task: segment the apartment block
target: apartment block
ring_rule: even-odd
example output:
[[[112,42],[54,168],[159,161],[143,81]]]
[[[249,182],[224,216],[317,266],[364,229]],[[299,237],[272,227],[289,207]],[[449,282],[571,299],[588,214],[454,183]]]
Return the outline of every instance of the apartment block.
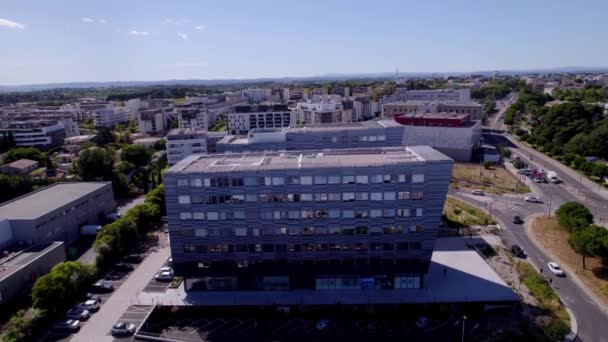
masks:
[[[260,291],[311,290],[306,300],[311,303],[323,296],[323,291],[383,291],[421,288],[430,263],[454,161],[428,146],[411,147],[263,153],[224,155],[192,155],[165,171],[164,180],[173,262],[176,275],[184,277],[186,291],[214,291],[237,290]],[[281,304],[281,298],[277,296],[275,304]],[[225,305],[237,305],[228,301]]]
[[[241,90],[241,97],[246,99],[250,103],[260,103],[268,100],[272,94],[272,88],[249,88]]]
[[[288,109],[287,105],[279,104],[261,104],[257,105],[236,105],[230,113],[226,114],[227,120],[227,130],[233,134],[247,134],[251,129],[263,128],[276,128],[287,127],[296,123],[296,117],[295,113]]]
[[[93,121],[95,127],[99,127],[112,128],[118,124],[122,124],[127,123],[134,119],[131,110],[125,107],[113,107],[109,108],[99,109],[90,110],[88,115]]]
[[[175,164],[181,160],[193,154],[207,154],[207,130],[198,130],[187,128],[189,129],[172,129],[166,137],[166,143],[167,157],[169,165]]]
[[[344,104],[340,98],[335,95],[328,95],[330,96],[317,97],[313,100],[297,102],[296,106],[297,120],[299,124],[311,124],[313,125],[329,123],[341,123],[354,121],[352,108],[346,109],[344,108]]]
[[[139,116],[139,132],[149,134],[157,134],[166,132],[168,127],[168,122],[169,118],[173,116],[173,108],[169,107],[164,107],[162,108],[158,108],[144,109],[140,111]]]
[[[32,120],[28,121],[16,121],[2,122],[0,125],[0,135],[7,134],[12,134],[15,140],[16,146],[21,147],[34,147],[42,150],[46,150],[63,145],[66,134],[65,126],[61,123],[55,120]]]
[[[209,114],[207,109],[202,106],[195,105],[189,104],[191,105],[176,106],[177,115],[178,121],[178,127],[181,129],[207,130],[209,127]]]

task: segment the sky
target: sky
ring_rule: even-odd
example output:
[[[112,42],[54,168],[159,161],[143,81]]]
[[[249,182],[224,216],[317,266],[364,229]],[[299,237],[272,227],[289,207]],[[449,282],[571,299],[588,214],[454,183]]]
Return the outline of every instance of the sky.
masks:
[[[393,72],[396,68],[404,72],[463,72],[485,70],[524,69],[572,66],[608,66],[608,0],[502,0],[417,1],[401,0],[310,0],[306,1],[276,0],[171,0],[0,0],[0,85],[32,84],[66,82],[192,79],[242,79],[264,77],[290,77],[345,73]]]

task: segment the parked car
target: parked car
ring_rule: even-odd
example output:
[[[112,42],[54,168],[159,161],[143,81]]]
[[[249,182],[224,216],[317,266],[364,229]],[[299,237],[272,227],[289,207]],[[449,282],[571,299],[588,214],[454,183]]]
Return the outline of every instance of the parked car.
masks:
[[[542,199],[540,197],[534,196],[529,196],[525,198],[526,203],[527,202],[538,203],[543,203]]]
[[[90,312],[94,312],[98,311],[100,307],[100,303],[95,300],[85,300],[87,301],[81,303],[76,307],[82,310],[86,310]]]
[[[419,328],[423,328],[427,326],[430,322],[430,320],[429,318],[425,316],[420,316],[416,321],[416,326]]]
[[[67,319],[65,320],[59,321],[54,324],[51,328],[52,332],[67,333],[71,333],[79,331],[80,327],[79,325],[80,321],[71,319]]]
[[[525,258],[526,256],[526,255],[523,249],[518,245],[514,245],[511,247],[511,251],[514,256],[521,258]]]
[[[561,268],[557,263],[551,261],[547,264],[550,271],[557,276],[563,277],[565,274]]]
[[[92,291],[98,293],[108,293],[113,291],[114,289],[112,284],[106,281],[99,281],[92,285]]]
[[[164,266],[159,269],[159,272],[170,272],[172,275],[174,272],[172,268],[168,266]]]
[[[160,271],[162,272],[158,272],[155,276],[155,279],[158,281],[172,281],[173,279],[173,273],[168,271]]]
[[[90,313],[88,310],[77,307],[75,307],[67,312],[66,314],[66,318],[69,319],[84,321],[88,319],[90,317]]]
[[[473,190],[472,193],[474,195],[484,196],[485,195],[483,191],[478,189],[477,190]]]
[[[131,271],[135,268],[130,264],[125,262],[120,262],[116,264],[115,265],[114,269],[121,271]]]
[[[99,303],[103,302],[102,301],[102,297],[98,295],[96,295],[92,293],[87,293],[85,296],[86,300],[93,300]]]
[[[327,329],[330,325],[330,320],[326,319],[322,319],[317,322],[316,327],[319,330],[323,330]]]
[[[173,263],[172,257],[168,257],[166,263],[167,266],[172,267]]]
[[[134,324],[120,321],[113,325],[111,332],[113,336],[129,336],[135,333],[136,328]]]
[[[522,224],[524,223],[523,219],[519,216],[514,216],[513,223],[516,224]]]

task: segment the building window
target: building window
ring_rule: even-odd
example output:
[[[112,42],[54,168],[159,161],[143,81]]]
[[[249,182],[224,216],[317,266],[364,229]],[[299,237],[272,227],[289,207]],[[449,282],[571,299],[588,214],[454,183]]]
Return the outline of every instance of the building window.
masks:
[[[421,208],[417,208],[416,211],[416,216],[419,217],[423,216],[423,209]]]
[[[177,182],[177,186],[180,187],[187,187],[189,185],[188,180],[189,179],[178,179]]]
[[[300,184],[300,177],[294,176],[289,176],[288,179],[288,184]]]
[[[330,193],[326,195],[328,196],[327,197],[328,201],[340,201],[340,193]]]
[[[410,194],[409,192],[401,191],[402,192],[398,192],[398,199],[401,200],[406,200],[410,199]]]
[[[194,179],[190,179],[190,186],[193,187],[202,187],[202,180],[199,178],[192,178]]]
[[[421,248],[421,242],[410,242],[409,245],[409,249],[412,250],[420,250]]]
[[[205,228],[198,228],[194,230],[194,236],[199,237],[204,237],[208,236],[208,230]]]
[[[355,184],[355,176],[343,176],[342,183],[345,184]]]
[[[422,200],[424,196],[422,192],[412,192],[411,195],[411,199],[414,200]]]
[[[328,184],[339,184],[340,182],[340,176],[328,176]]]
[[[301,176],[300,179],[300,184],[305,185],[312,185],[313,181],[312,176]]]
[[[191,203],[189,195],[181,195],[179,196],[178,197],[178,203],[181,204],[189,204]]]
[[[371,200],[374,201],[382,201],[383,199],[383,194],[380,192],[372,192],[371,195]]]
[[[313,199],[313,195],[311,194],[301,194],[300,196],[300,200],[304,202],[305,201],[312,201]]]
[[[383,217],[394,217],[395,215],[395,209],[383,209]]]
[[[380,209],[374,209],[370,210],[370,216],[373,218],[381,217],[382,215],[382,210]]]
[[[354,218],[354,210],[343,210],[342,215],[343,218]]]
[[[272,177],[272,185],[277,186],[284,185],[285,182],[284,177]]]
[[[373,183],[383,183],[384,181],[383,175],[373,175],[371,176],[370,177],[370,182]]]
[[[416,174],[412,175],[412,183],[420,183],[424,182],[424,174]]]
[[[358,175],[360,176],[356,176],[356,183],[359,184],[367,184],[369,182],[368,177],[367,175]]]
[[[219,216],[218,212],[207,212],[207,220],[212,220],[214,221],[219,220]]]
[[[423,227],[420,225],[411,225],[409,231],[411,233],[419,233],[423,231]]]
[[[397,289],[419,289],[420,287],[420,276],[395,276],[394,281],[394,288]]]
[[[355,199],[355,193],[352,192],[342,193],[342,200],[345,201],[354,201]]]
[[[390,201],[394,201],[396,199],[396,195],[395,192],[384,192],[384,200]]]
[[[185,244],[183,248],[185,254],[186,253],[195,253],[196,251],[196,247],[194,245],[190,244]]]
[[[190,237],[194,236],[194,230],[192,229],[183,229],[182,232],[182,236],[185,236]]]
[[[188,220],[192,219],[192,213],[190,212],[180,212],[180,220]]]
[[[400,208],[402,209],[397,209],[396,214],[399,217],[409,217],[410,215],[410,210],[406,208]]]
[[[327,177],[325,176],[315,176],[314,179],[314,183],[318,185],[323,185],[327,184]]]
[[[339,218],[341,213],[340,209],[330,209],[329,212],[329,218]]]
[[[193,219],[196,220],[204,220],[205,218],[205,213],[203,212],[195,212],[191,213],[193,214]]]

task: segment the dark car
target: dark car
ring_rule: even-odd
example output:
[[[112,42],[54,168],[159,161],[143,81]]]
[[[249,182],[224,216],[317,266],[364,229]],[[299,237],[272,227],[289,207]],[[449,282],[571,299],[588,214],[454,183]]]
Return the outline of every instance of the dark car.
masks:
[[[524,223],[523,219],[519,216],[514,216],[513,223],[516,224],[522,224]]]
[[[513,245],[511,248],[511,251],[514,256],[521,258],[525,258],[526,256],[525,252],[524,251],[521,247],[517,245]]]
[[[130,264],[125,262],[120,262],[116,264],[114,268],[117,270],[122,271],[131,271],[134,269],[133,265]]]
[[[126,262],[133,263],[140,263],[143,259],[142,255],[138,254],[131,254],[123,258],[123,260]]]
[[[106,281],[99,281],[94,284],[91,287],[92,292],[99,293],[108,293],[113,291],[114,289],[112,284]]]
[[[67,319],[65,320],[56,322],[51,328],[52,331],[58,333],[70,333],[77,332],[80,328],[79,324],[79,320]]]

